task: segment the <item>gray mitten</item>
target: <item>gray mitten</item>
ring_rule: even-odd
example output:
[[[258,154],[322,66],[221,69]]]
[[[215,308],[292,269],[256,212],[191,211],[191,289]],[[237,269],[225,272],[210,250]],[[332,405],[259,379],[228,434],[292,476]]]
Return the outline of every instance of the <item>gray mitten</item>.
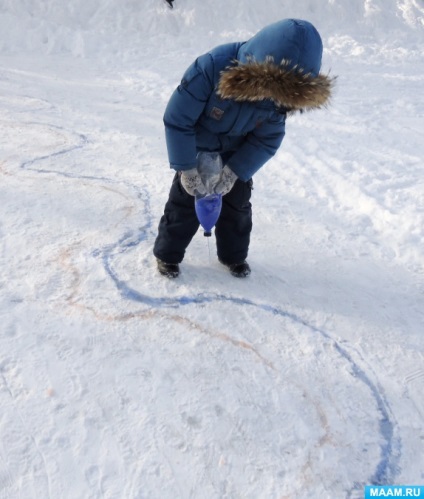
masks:
[[[238,178],[236,174],[232,171],[227,164],[223,169],[221,174],[221,178],[215,187],[215,193],[224,195],[228,193],[233,187],[235,183]]]
[[[189,170],[185,170],[181,172],[181,183],[183,187],[187,193],[193,196],[206,194],[206,188],[203,183],[196,167]]]

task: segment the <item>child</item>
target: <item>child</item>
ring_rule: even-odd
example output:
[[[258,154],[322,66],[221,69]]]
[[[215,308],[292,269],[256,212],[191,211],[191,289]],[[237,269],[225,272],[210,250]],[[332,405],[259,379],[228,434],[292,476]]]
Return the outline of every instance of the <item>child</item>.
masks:
[[[287,113],[323,107],[329,102],[334,79],[321,73],[322,42],[319,34],[312,24],[304,20],[286,19],[267,26],[247,41],[224,44],[197,58],[186,71],[179,85],[171,97],[164,115],[165,132],[170,165],[176,172],[160,224],[153,252],[156,258],[159,272],[166,277],[173,278],[178,276],[185,251],[199,226],[194,207],[194,194],[205,189],[196,168],[196,157],[199,151],[219,152],[225,166],[214,192],[223,194],[221,213],[215,228],[218,260],[236,277],[247,277],[251,271],[246,261],[252,226],[251,193],[253,176],[279,149],[285,133]]]

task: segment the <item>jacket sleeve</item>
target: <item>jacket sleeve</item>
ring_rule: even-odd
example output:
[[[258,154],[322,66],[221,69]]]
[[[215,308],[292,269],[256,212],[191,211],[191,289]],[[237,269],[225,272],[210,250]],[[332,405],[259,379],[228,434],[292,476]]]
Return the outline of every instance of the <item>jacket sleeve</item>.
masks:
[[[165,134],[170,166],[176,170],[187,170],[196,166],[196,152],[195,125],[203,111],[210,95],[214,91],[213,74],[213,62],[210,54],[205,54],[197,59],[186,71],[180,84],[170,98],[164,114]]]
[[[247,135],[244,144],[228,159],[227,164],[242,181],[248,181],[267,161],[273,157],[280,146],[285,134],[285,114],[278,114],[276,113],[273,118],[268,119],[252,132]]]

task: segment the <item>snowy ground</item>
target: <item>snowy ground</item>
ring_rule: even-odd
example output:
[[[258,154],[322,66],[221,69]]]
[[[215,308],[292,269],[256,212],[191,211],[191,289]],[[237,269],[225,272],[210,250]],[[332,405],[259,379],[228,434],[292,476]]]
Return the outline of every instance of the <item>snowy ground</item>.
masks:
[[[0,264],[0,495],[1,499],[151,498],[265,498],[361,498],[365,484],[424,484],[424,191],[423,4],[420,0],[304,1],[246,0],[242,11],[239,2],[176,0],[173,12],[160,0],[117,1],[72,0],[62,6],[52,0],[0,0]],[[249,280],[235,280],[216,260],[213,238],[209,244],[200,231],[189,248],[179,280],[169,281],[157,276],[151,250],[172,177],[165,149],[162,112],[184,69],[196,55],[219,43],[246,38],[274,19],[295,16],[312,20],[323,34],[325,53],[323,70],[338,75],[337,91],[330,109],[290,118],[281,151],[254,178],[254,230],[249,259],[253,272]]]

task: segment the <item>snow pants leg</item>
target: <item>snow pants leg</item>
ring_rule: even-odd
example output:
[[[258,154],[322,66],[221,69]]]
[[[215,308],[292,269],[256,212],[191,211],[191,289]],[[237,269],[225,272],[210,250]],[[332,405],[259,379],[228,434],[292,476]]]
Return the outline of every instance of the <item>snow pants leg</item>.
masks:
[[[243,261],[247,258],[250,241],[250,236],[252,228],[252,209],[250,201],[253,182],[251,181],[245,182],[237,180],[232,190],[223,197],[222,210],[215,228],[215,232],[218,258],[223,262],[227,264],[238,263]]]
[[[187,248],[200,225],[195,212],[194,197],[188,194],[181,185],[179,175],[175,174],[167,202],[165,206],[164,213],[159,222],[158,233],[153,250],[154,255],[161,260],[168,263],[181,263],[184,257]],[[215,232],[218,258],[228,264],[241,262],[247,257],[252,227],[252,212],[250,200],[252,187],[252,181],[244,182],[237,180],[232,190],[223,197],[222,210],[215,228]]]
[[[167,263],[181,263],[184,257],[185,251],[198,229],[200,225],[195,212],[195,208],[194,204],[195,198],[187,193],[182,186],[180,182],[180,177],[178,173],[174,176],[167,203],[165,204],[164,213],[160,220],[158,230],[158,235],[155,242],[153,252],[156,257]]]

